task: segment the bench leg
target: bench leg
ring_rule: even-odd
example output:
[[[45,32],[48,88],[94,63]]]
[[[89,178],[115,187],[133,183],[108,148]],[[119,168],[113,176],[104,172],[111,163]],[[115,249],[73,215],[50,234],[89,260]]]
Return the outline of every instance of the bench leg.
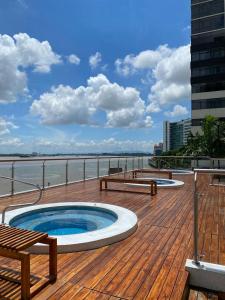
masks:
[[[157,193],[157,183],[155,186],[155,196]]]
[[[21,259],[21,298],[22,300],[26,300],[30,299],[30,254],[28,253],[23,253]]]
[[[102,191],[102,180],[100,180],[100,191]]]
[[[55,282],[57,278],[57,239],[48,237],[47,240],[47,241],[49,245],[49,278],[50,282]]]
[[[50,280],[51,282],[55,282],[57,278],[57,240],[52,238],[51,237],[51,241],[49,245],[49,268]]]
[[[153,190],[153,184],[151,184],[150,187],[150,193],[152,197],[154,195]]]

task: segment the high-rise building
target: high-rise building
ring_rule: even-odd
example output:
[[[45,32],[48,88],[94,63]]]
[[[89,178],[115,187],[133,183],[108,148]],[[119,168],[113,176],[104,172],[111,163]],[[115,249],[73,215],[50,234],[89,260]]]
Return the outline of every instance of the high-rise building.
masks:
[[[187,144],[187,139],[190,133],[191,129],[191,119],[187,119],[176,122],[174,122],[164,121],[163,128],[163,151],[175,150],[178,149]]]
[[[192,95],[192,132],[195,134],[200,128],[202,121],[206,115],[212,115],[220,119],[225,120],[225,8],[225,0],[191,0],[192,20],[191,53],[191,73]]]
[[[157,156],[161,155],[163,151],[163,143],[158,143],[160,144],[155,144],[154,147],[154,155]]]

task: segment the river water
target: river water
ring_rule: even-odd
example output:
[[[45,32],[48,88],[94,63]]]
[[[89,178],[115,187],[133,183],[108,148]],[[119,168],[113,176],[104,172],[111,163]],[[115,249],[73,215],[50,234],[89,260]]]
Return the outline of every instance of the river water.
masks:
[[[15,159],[20,159],[14,165],[14,178],[43,186],[43,182],[46,187],[66,183],[66,158],[62,161],[45,161],[45,170],[44,183],[43,180],[43,161],[36,161],[28,162],[16,157],[0,157],[0,160]],[[83,180],[84,176],[88,179],[97,177],[98,173],[97,169],[98,161],[95,157],[85,160],[85,168],[84,165],[84,160],[80,155],[78,160],[68,160],[68,182]],[[110,168],[117,168],[118,166],[124,170],[127,165],[127,170],[131,170],[133,168],[148,167],[148,157],[143,157],[143,167],[142,164],[142,159],[129,157],[127,158],[110,158]],[[12,162],[0,162],[0,175],[10,177],[12,176]],[[109,163],[109,159],[102,157],[99,160],[99,176],[108,175]],[[10,194],[12,186],[10,181],[0,179],[0,196]],[[28,190],[32,187],[30,187],[20,183],[14,183],[14,189],[15,193]],[[45,157],[42,159],[53,158],[60,158],[58,157]]]

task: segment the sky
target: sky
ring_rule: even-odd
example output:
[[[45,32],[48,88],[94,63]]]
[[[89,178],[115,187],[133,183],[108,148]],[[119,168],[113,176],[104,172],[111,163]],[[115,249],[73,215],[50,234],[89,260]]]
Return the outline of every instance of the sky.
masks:
[[[190,117],[190,3],[184,0],[25,0],[0,0],[0,153],[29,153],[33,152],[48,153],[74,153],[138,151],[151,152],[154,144],[163,140],[163,120],[176,121]]]

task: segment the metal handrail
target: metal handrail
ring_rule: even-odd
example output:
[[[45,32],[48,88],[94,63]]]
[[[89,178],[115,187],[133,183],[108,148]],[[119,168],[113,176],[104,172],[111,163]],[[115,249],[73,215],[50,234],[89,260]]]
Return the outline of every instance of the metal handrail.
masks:
[[[199,201],[198,203],[199,196],[197,188],[197,180],[198,174],[217,174],[215,175],[225,174],[225,169],[194,169],[194,263],[198,266],[200,265],[198,249],[198,211]]]
[[[23,181],[16,179],[4,176],[0,176],[0,179],[4,179],[9,180],[12,182],[17,182],[25,184],[37,188],[38,191],[39,189],[39,195],[36,201],[28,203],[19,204],[11,205],[6,206],[3,210],[2,215],[2,224],[6,223],[5,222],[5,215],[7,210],[11,208],[16,208],[21,207],[34,205],[38,203],[41,200],[42,196],[42,190],[39,185],[36,185],[32,183]]]
[[[102,160],[109,159],[119,159],[130,158],[132,159],[133,157],[137,158],[148,157],[152,155],[137,155],[131,156],[133,155],[127,156],[123,155],[119,156],[114,155],[116,156],[88,156],[78,157],[74,156],[74,157],[69,156],[61,157],[55,156],[57,157],[50,157],[44,156],[32,158],[28,158],[10,159],[11,158],[4,159],[0,159],[0,163],[19,162],[28,162],[53,161],[64,161],[69,160],[67,161],[80,160],[91,160],[98,159]]]

